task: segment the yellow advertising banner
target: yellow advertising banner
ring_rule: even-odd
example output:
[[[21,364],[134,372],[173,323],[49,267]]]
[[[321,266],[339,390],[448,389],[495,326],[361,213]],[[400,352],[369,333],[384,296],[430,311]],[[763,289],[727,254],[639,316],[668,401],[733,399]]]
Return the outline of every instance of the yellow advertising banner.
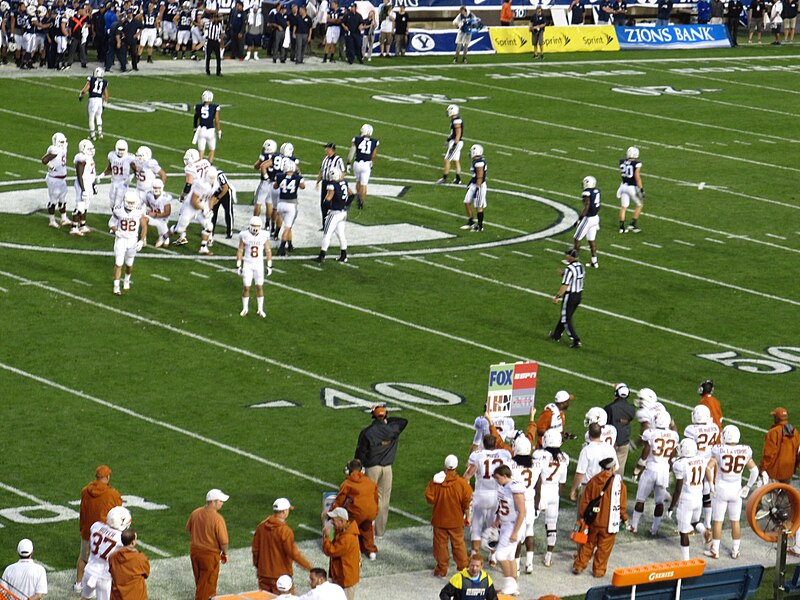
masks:
[[[619,44],[614,26],[582,26],[564,27],[550,26],[545,28],[544,39],[544,53],[553,52],[615,51],[621,50]],[[493,46],[497,53],[533,53],[530,31],[525,27],[491,27],[489,30]]]

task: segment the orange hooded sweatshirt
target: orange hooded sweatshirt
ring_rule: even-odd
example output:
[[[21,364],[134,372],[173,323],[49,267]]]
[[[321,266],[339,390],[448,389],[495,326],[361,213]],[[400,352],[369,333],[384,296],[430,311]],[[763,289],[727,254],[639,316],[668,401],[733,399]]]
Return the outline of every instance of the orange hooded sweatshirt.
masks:
[[[345,531],[336,531],[333,542],[327,537],[323,537],[323,551],[325,555],[330,557],[329,572],[330,580],[344,588],[348,588],[357,584],[360,579],[360,562],[359,529],[354,521],[349,521]]]
[[[117,490],[106,483],[96,480],[84,487],[81,494],[79,526],[82,539],[89,540],[91,526],[98,521],[105,522],[108,511],[112,508],[123,504],[121,496]]]
[[[312,566],[296,545],[293,531],[285,522],[281,522],[276,516],[272,515],[263,521],[257,526],[252,543],[252,550],[253,562],[259,576],[277,579],[282,575],[293,575],[293,562],[296,562],[306,570],[310,570]]]
[[[349,519],[358,523],[375,519],[378,513],[378,491],[377,484],[366,476],[362,471],[356,471],[351,473],[342,484],[332,507],[343,507],[348,511]]]
[[[455,470],[446,470],[445,479],[440,485],[431,480],[426,489],[425,495],[427,502],[433,505],[431,522],[434,527],[450,529],[463,527],[467,518],[472,495],[472,489],[464,478],[458,475]]]

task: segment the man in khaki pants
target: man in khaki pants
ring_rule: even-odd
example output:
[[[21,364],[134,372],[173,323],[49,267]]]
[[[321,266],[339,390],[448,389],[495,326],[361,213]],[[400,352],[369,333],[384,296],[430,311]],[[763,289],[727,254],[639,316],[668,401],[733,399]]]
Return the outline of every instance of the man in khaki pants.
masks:
[[[386,528],[392,487],[392,465],[396,455],[399,436],[403,431],[408,423],[406,419],[398,417],[388,417],[385,405],[378,405],[373,407],[371,413],[373,422],[360,432],[355,457],[360,460],[365,469],[365,475],[378,485],[378,501],[379,507],[378,514],[375,520],[375,535],[379,537],[383,536]]]

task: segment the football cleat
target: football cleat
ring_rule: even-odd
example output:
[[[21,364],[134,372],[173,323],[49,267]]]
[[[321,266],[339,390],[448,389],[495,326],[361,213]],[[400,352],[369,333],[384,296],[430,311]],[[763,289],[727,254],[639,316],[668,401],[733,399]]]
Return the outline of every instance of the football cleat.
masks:
[[[527,563],[525,566],[525,573],[528,574],[532,574],[533,572],[533,564],[531,563]]]
[[[369,560],[371,561],[375,561],[377,557],[377,554],[374,552],[370,552],[368,556]]]
[[[464,225],[461,226],[460,229],[465,230],[471,230],[474,224],[474,223],[469,222]]]
[[[620,234],[624,234],[628,232],[627,231],[624,227],[620,227],[619,232]]]
[[[573,341],[570,346],[570,348],[577,349],[582,347],[582,343],[579,341]]]
[[[245,317],[248,313],[248,309],[245,308],[240,312],[240,316],[243,317]]]
[[[185,245],[189,242],[188,241],[185,237],[179,237],[179,239],[174,242],[174,245],[178,246]]]
[[[471,229],[472,232],[481,232],[483,231],[483,227],[477,223],[473,225]]]
[[[60,227],[60,226],[55,220],[51,220],[49,223],[49,226],[53,228],[59,229]]]
[[[198,253],[202,255],[210,255],[211,253],[208,248],[207,246],[201,246]]]
[[[713,549],[709,549],[704,551],[704,555],[711,558],[716,560],[720,558],[718,553],[713,551]]]
[[[628,531],[633,534],[636,534],[637,532],[637,528],[631,525],[627,525],[627,531]]]
[[[262,318],[266,318],[266,313],[263,311],[257,311],[257,315]]]
[[[551,552],[546,552],[543,561],[543,565],[548,568],[552,566],[552,556]]]
[[[458,185],[462,184],[460,175],[456,175],[453,182],[454,184]]]
[[[74,227],[70,230],[69,234],[75,236],[83,237],[84,234],[78,228]]]
[[[740,558],[740,551],[738,550],[732,550],[730,554],[731,558],[735,560]]]
[[[123,283],[123,290],[130,290],[130,281],[126,281],[124,282]]]
[[[75,582],[73,585],[72,589],[74,593],[81,593],[82,591],[82,582]]]
[[[588,267],[595,268],[595,269],[599,268],[599,264],[596,262],[594,263],[590,262],[585,264]]]
[[[628,231],[635,233],[637,233],[641,232],[641,229],[637,226],[630,224],[632,225],[628,225],[627,230]]]
[[[91,232],[93,230],[86,225],[82,225],[80,229],[80,231],[82,234],[86,234]]]
[[[60,225],[63,226],[68,226],[72,224],[72,222],[67,218],[65,217],[61,219]]]

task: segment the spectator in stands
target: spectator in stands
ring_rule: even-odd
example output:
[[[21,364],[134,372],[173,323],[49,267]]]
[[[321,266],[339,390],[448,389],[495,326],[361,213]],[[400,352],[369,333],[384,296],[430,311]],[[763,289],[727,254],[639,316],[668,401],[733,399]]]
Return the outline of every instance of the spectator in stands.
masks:
[[[381,5],[378,18],[379,26],[379,49],[381,57],[389,57],[395,29],[395,20],[391,0],[384,0],[384,3]]]
[[[399,6],[399,12],[395,16],[395,31],[394,35],[395,51],[397,55],[404,57],[408,43],[408,35],[409,17],[406,11],[405,2]]]
[[[362,49],[362,36],[363,18],[358,11],[357,3],[353,1],[344,17],[342,26],[345,37],[346,54],[348,63],[351,64],[357,59],[359,63],[363,64]]]
[[[349,520],[349,515],[346,509],[339,507],[326,513],[330,520],[324,523],[322,549],[325,555],[330,557],[329,570],[331,580],[342,587],[349,600],[353,600],[355,593],[355,587],[358,583],[360,578],[360,558],[358,534],[358,528],[355,523]]]
[[[245,60],[251,60],[251,53],[253,60],[259,60],[258,49],[261,43],[261,39],[263,32],[263,17],[259,4],[253,4],[246,13],[245,38],[245,42],[247,49]]]
[[[440,600],[497,600],[498,595],[494,587],[492,578],[483,569],[483,557],[479,554],[473,554],[470,558],[467,568],[460,571],[453,576],[440,592],[439,596]]]
[[[293,563],[295,562],[306,570],[311,570],[311,564],[301,552],[295,542],[294,533],[286,522],[293,507],[287,498],[277,498],[273,504],[273,514],[259,524],[255,531],[251,546],[253,563],[257,571],[259,589],[267,592],[274,593],[278,592],[277,581],[283,575],[293,575]]]
[[[458,461],[456,455],[448,455],[444,461],[445,471],[438,472],[428,484],[425,494],[427,502],[433,505],[431,522],[433,526],[433,552],[436,564],[433,576],[446,577],[449,563],[448,539],[451,545],[454,560],[459,571],[468,567],[468,557],[464,537],[464,527],[469,525],[469,515],[472,496],[472,490],[467,481],[456,472]]]
[[[583,25],[585,16],[584,17],[585,9],[585,0],[572,0],[572,1],[569,7],[570,15],[570,25]]]
[[[765,7],[764,0],[752,0],[748,8],[748,28],[749,34],[748,39],[748,43],[752,43],[753,34],[757,31],[758,33],[758,43],[762,44],[762,37],[764,29],[764,17]]]
[[[306,6],[301,6],[294,33],[296,49],[294,60],[297,64],[303,64],[305,56],[310,46],[313,27],[313,21],[307,11]]]
[[[627,459],[630,447],[631,424],[635,419],[636,409],[627,399],[630,393],[627,385],[623,383],[615,384],[614,397],[614,401],[604,407],[608,417],[608,424],[614,427],[617,433],[615,444],[615,448],[617,459],[619,465],[618,470],[624,475]]]
[[[656,26],[668,26],[670,23],[670,18],[673,6],[673,0],[658,0],[657,5],[657,15]]]
[[[362,42],[362,57],[366,57],[368,62],[371,61],[374,47],[374,34],[377,27],[377,19],[375,10],[370,10],[367,19],[363,21]]]
[[[697,24],[706,24],[709,22],[711,13],[711,6],[708,0],[698,0],[697,7]]]
[[[513,12],[511,8],[511,0],[503,0],[500,12],[500,26],[513,26]]]
[[[531,35],[533,50],[533,58],[543,60],[544,56],[543,51],[544,32],[546,25],[546,18],[543,13],[541,5],[538,5],[532,16],[530,18],[530,23],[529,28]]]
[[[13,593],[18,594],[29,600],[42,600],[48,591],[46,571],[42,566],[32,560],[33,544],[30,539],[22,539],[17,546],[18,561],[6,567],[2,575],[3,583],[10,585]]]
[[[724,20],[724,4],[722,0],[711,0],[711,15],[710,24],[723,24]]]
[[[739,19],[744,9],[744,7],[741,0],[729,0],[728,4],[727,25],[728,34],[732,47],[738,47],[738,39]]]
[[[784,5],[783,21],[784,23],[784,40],[790,42],[794,42],[796,23],[798,12],[798,0],[785,0]]]
[[[299,598],[299,600],[346,600],[347,596],[340,586],[327,580],[326,570],[318,568],[312,568],[309,574],[309,582],[311,590]]]
[[[597,24],[602,25],[609,25],[613,14],[613,5],[612,0],[601,0],[598,6],[597,19]]]
[[[299,17],[299,10],[298,5],[293,3],[289,12],[287,15],[287,27],[286,32],[289,37],[289,44],[288,48],[290,60],[295,63],[296,51],[296,28]]]
[[[230,14],[230,26],[231,36],[230,53],[229,55],[231,59],[236,59],[243,61],[245,57],[245,38],[246,18],[247,12],[245,14],[243,0],[237,0],[234,9]]]
[[[627,5],[626,0],[614,0],[612,7],[613,24],[616,26],[625,26],[628,24]]]
[[[367,554],[370,560],[375,560],[377,553],[375,541],[373,522],[378,512],[378,491],[377,484],[366,476],[363,471],[363,465],[359,459],[353,459],[346,464],[345,471],[347,477],[340,487],[337,495],[331,507],[346,507],[350,520],[357,525],[359,532],[360,553]]]
[[[146,580],[150,574],[150,564],[147,556],[135,548],[138,538],[135,530],[130,528],[122,532],[121,537],[122,547],[110,555],[108,561],[109,571],[112,579],[111,590],[111,600],[147,600],[147,594]]]

